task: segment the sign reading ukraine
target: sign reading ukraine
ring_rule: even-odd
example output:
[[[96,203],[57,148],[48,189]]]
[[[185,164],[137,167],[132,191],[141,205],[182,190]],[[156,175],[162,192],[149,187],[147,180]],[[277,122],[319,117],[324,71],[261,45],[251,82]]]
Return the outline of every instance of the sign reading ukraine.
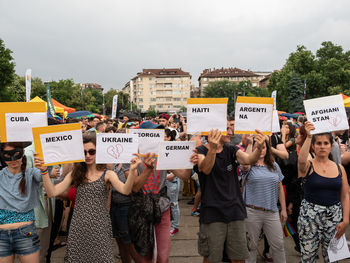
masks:
[[[235,134],[256,134],[256,129],[260,130],[263,134],[267,135],[271,135],[272,127],[272,123],[274,99],[273,98],[257,97],[237,97],[235,109]]]

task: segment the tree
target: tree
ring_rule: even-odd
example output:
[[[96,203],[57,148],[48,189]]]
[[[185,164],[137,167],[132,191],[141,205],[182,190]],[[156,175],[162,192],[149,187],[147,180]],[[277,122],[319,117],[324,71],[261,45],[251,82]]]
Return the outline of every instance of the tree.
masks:
[[[181,106],[179,110],[179,112],[187,112],[187,107],[185,106]]]
[[[292,112],[302,112],[304,111],[303,102],[303,92],[304,86],[300,78],[297,73],[293,72],[292,77],[290,81],[289,90],[289,98]]]
[[[150,117],[154,118],[158,115],[158,111],[153,107],[149,107],[147,111],[146,112],[146,117]]]
[[[0,39],[0,101],[4,102],[7,101],[14,101],[15,99],[12,95],[10,89],[9,91],[9,87],[13,82],[15,78],[15,62],[13,61],[12,52],[10,49],[6,48],[4,43],[2,39]]]
[[[350,95],[350,51],[344,52],[343,48],[330,42],[323,42],[320,48],[316,51],[316,55],[314,54],[304,46],[297,46],[297,50],[291,53],[282,69],[280,71],[272,73],[268,87],[269,93],[277,89],[277,106],[279,110],[292,111],[292,100],[290,100],[290,93],[289,88],[293,73],[297,74],[301,80],[306,80],[306,98],[308,99],[336,94],[340,91],[347,95]]]

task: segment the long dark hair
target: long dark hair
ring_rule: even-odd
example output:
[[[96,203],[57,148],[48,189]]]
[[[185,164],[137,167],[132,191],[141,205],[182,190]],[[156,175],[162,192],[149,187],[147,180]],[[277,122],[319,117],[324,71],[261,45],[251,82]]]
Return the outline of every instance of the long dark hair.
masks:
[[[266,166],[270,171],[276,171],[275,160],[272,153],[271,148],[271,142],[269,137],[269,141],[265,140],[266,149],[266,153],[264,157],[264,162]],[[254,147],[255,142],[254,140],[253,145]]]
[[[72,185],[77,188],[78,186],[87,182],[86,174],[87,172],[87,165],[84,161],[79,163],[75,163],[72,173]],[[96,147],[96,133],[94,132],[87,132],[83,134],[83,143],[85,144],[90,142],[94,144]],[[96,167],[97,170],[102,171],[106,169],[106,164],[97,164]]]
[[[175,141],[176,135],[177,134],[175,130],[165,129],[165,135],[168,137],[170,137],[170,141]]]
[[[26,195],[26,183],[25,174],[27,162],[27,159],[25,155],[23,153],[21,168],[22,178],[19,185],[19,189],[22,195]],[[3,151],[5,147],[22,148],[24,151],[24,144],[21,142],[8,142],[6,143],[1,143],[1,148],[0,146],[1,151]]]
[[[291,139],[295,137],[296,131],[295,125],[290,122],[287,122],[286,125],[288,125],[289,129],[288,139]]]

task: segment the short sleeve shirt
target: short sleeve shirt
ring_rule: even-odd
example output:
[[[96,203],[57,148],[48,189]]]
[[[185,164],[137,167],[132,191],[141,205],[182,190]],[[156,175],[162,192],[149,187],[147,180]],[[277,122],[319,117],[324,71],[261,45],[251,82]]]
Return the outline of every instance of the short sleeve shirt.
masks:
[[[216,154],[215,163],[210,174],[207,175],[202,172],[199,172],[199,178],[202,195],[201,198],[202,198],[200,218],[200,223],[228,222],[238,220],[243,220],[246,216],[246,210],[244,206],[237,174],[237,168],[238,164],[236,161],[236,154],[239,149],[238,147],[225,144],[222,151]],[[197,147],[198,154],[207,155],[208,149],[204,146]]]

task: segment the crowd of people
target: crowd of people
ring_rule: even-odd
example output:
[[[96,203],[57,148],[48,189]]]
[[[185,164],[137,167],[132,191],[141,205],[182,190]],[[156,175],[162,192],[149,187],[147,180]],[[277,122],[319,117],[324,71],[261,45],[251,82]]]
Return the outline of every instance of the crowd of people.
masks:
[[[66,245],[65,262],[114,262],[114,238],[118,247],[122,262],[169,262],[171,238],[180,231],[179,191],[190,179],[196,190],[192,215],[199,216],[198,252],[203,258],[203,262],[256,262],[258,253],[268,262],[286,262],[283,227],[286,222],[294,229],[292,237],[301,262],[315,262],[320,246],[324,261],[329,262],[327,249],[332,237],[340,238],[344,234],[349,223],[349,194],[348,175],[350,171],[349,131],[341,131],[311,135],[314,125],[301,116],[296,120],[280,121],[281,132],[267,136],[258,130],[254,135],[245,135],[234,134],[234,118],[227,119],[227,131],[211,130],[206,137],[199,134],[187,134],[186,119],[180,115],[161,114],[155,118],[143,119],[139,118],[131,119],[126,115],[120,120],[102,120],[98,117],[66,120],[70,123],[80,122],[83,133],[85,162],[44,167],[42,159],[37,156],[33,145],[25,142],[13,142],[1,143],[0,192],[0,262],[14,262],[15,256],[23,263],[50,262],[52,251],[57,247]],[[142,158],[137,152],[128,164],[96,164],[96,133],[126,133],[128,129],[165,129],[164,141],[195,141],[196,149],[189,160],[193,163],[193,169],[157,170],[157,159],[154,153],[148,153]],[[60,229],[68,233],[67,243],[62,243],[56,238]],[[258,241],[263,235],[264,241],[264,252],[258,252]],[[49,119],[49,125],[61,124],[54,119]]]

